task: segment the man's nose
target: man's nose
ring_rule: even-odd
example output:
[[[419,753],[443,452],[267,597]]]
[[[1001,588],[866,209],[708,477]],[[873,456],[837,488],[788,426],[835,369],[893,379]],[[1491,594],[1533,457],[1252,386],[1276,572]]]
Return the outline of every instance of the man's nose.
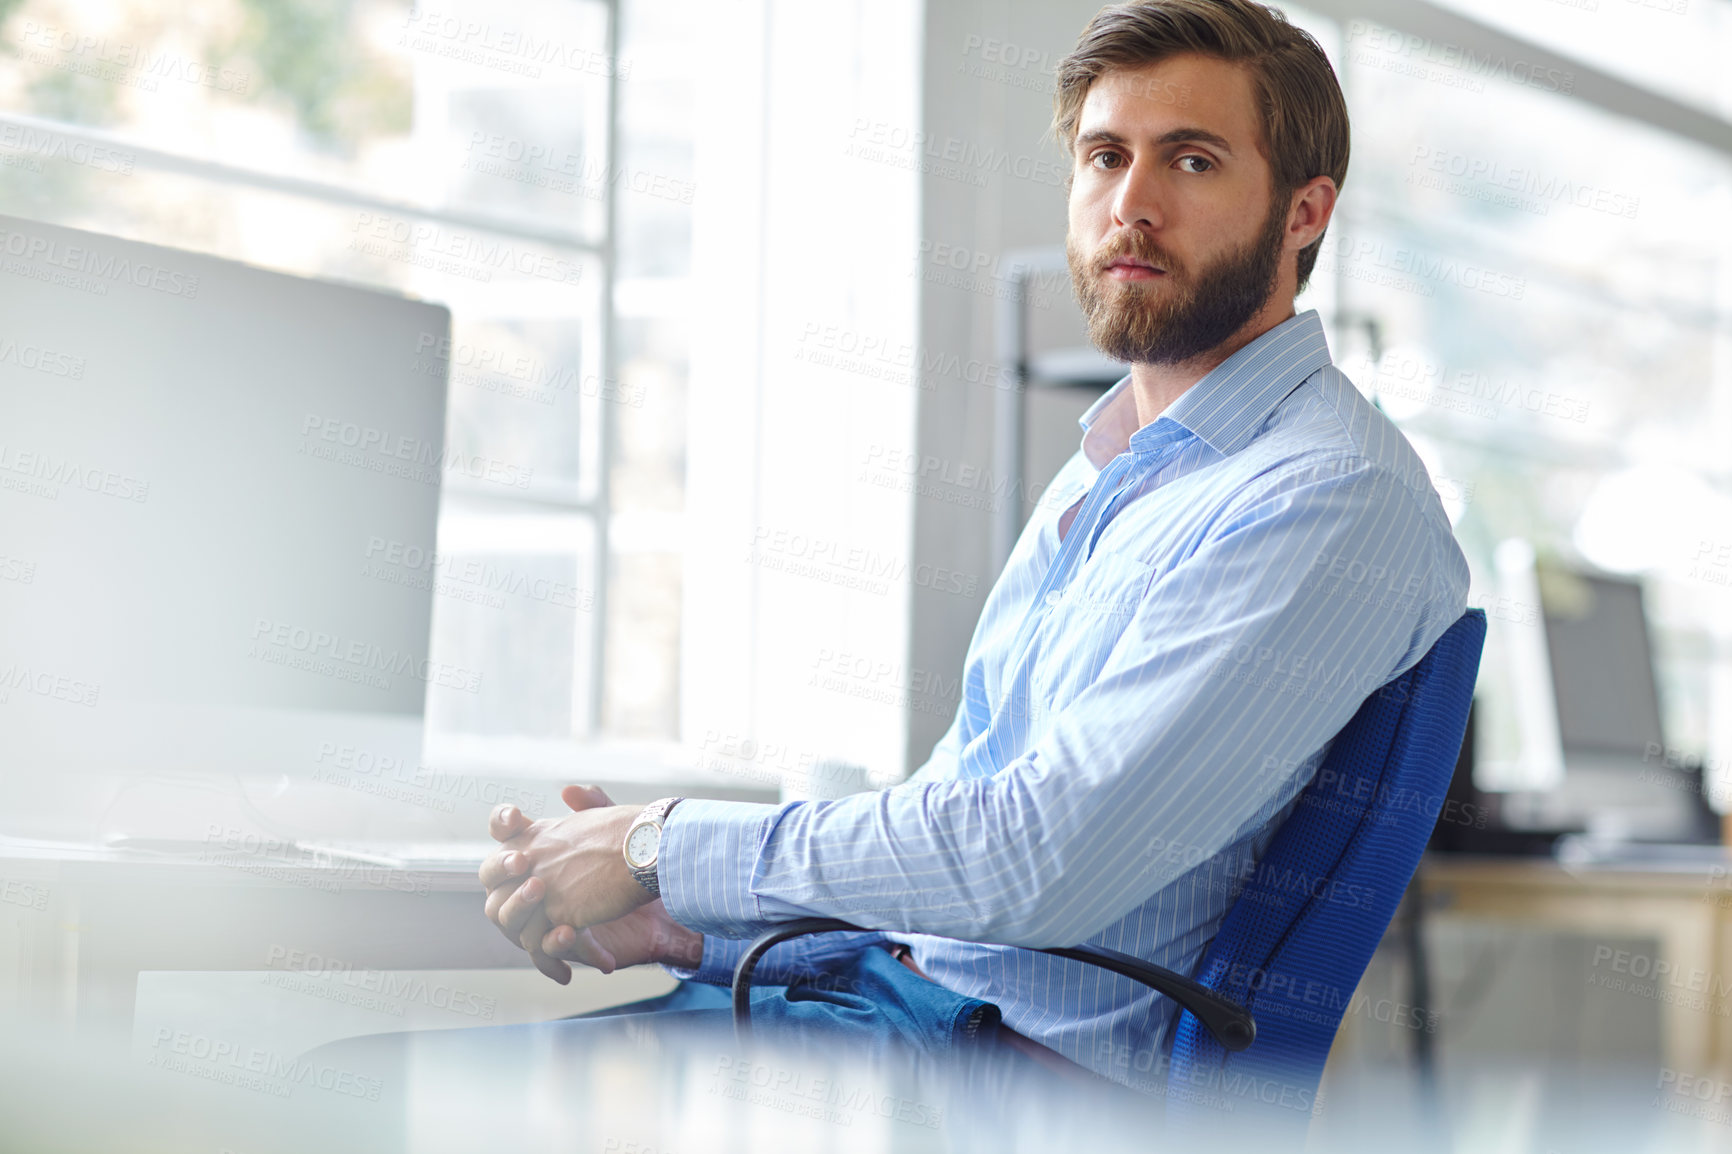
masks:
[[[1161,185],[1153,165],[1139,159],[1126,170],[1113,200],[1114,223],[1118,226],[1148,229],[1159,229],[1165,221],[1161,201]]]

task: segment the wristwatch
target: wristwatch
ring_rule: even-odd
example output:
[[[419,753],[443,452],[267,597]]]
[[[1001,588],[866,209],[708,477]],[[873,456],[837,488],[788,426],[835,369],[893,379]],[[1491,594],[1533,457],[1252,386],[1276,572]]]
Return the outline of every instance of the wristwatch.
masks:
[[[623,848],[625,861],[632,876],[654,897],[660,897],[658,869],[658,852],[663,826],[668,814],[682,798],[672,797],[655,801],[646,806],[627,831]]]

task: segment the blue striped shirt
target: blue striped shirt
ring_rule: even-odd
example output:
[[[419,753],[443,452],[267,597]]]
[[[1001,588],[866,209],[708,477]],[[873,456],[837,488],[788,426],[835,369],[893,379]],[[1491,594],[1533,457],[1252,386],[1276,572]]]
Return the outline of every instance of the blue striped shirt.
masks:
[[[1016,947],[1102,945],[1189,974],[1332,739],[1369,693],[1414,665],[1464,609],[1470,574],[1429,475],[1407,440],[1331,363],[1319,317],[1307,311],[1270,330],[1220,364],[1141,429],[1127,377],[1084,415],[1082,447],[1048,487],[986,603],[967,652],[956,719],[925,765],[896,787],[835,800],[768,805],[689,799],[672,811],[661,843],[660,885],[670,915],[707,935],[700,969],[674,973],[725,983],[747,936],[796,916],[835,916],[882,932],[801,939],[771,951],[759,973],[773,983],[822,972],[827,960],[877,937],[908,943],[924,972],[948,989],[997,1003],[1008,1026],[1113,1079],[1134,1084],[1163,1043],[1174,1011],[1169,1000],[1112,973]]]

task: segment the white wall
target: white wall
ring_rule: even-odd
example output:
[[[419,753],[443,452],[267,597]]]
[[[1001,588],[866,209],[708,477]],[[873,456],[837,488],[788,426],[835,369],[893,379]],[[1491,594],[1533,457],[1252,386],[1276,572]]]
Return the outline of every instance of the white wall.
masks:
[[[908,722],[909,765],[920,765],[947,726],[957,700],[945,692],[959,671],[984,595],[997,575],[989,566],[990,511],[962,503],[958,498],[1006,499],[992,455],[994,408],[1001,390],[967,378],[982,376],[970,366],[996,364],[994,283],[1002,270],[998,254],[1017,248],[1062,244],[1065,232],[1065,155],[1049,131],[1053,71],[1101,4],[1093,0],[953,0],[926,6],[923,124],[931,168],[922,174],[920,342],[926,363],[954,371],[932,373],[934,388],[920,394],[919,455],[937,492],[915,501],[915,555],[922,562],[977,578],[972,598],[935,586],[913,587],[909,664],[942,675]],[[1031,468],[1077,446],[1074,418],[1083,401],[1048,397],[1036,400],[1029,408]],[[1074,314],[1067,281],[1039,287],[1051,313]],[[970,467],[993,476],[991,482],[968,481]]]

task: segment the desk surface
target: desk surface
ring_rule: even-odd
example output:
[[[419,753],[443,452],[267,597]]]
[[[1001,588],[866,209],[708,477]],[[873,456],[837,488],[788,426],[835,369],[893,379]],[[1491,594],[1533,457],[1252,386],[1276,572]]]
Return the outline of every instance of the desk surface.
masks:
[[[289,951],[335,959],[357,970],[527,969],[529,961],[484,918],[482,890],[472,865],[452,863],[444,869],[408,870],[354,860],[286,860],[279,856],[216,851],[201,859],[118,850],[55,853],[37,846],[34,853],[0,855],[0,944],[17,966],[16,974],[0,973],[0,988],[10,977],[16,1006],[80,1021],[130,1021],[139,975],[148,971],[255,971]]]

